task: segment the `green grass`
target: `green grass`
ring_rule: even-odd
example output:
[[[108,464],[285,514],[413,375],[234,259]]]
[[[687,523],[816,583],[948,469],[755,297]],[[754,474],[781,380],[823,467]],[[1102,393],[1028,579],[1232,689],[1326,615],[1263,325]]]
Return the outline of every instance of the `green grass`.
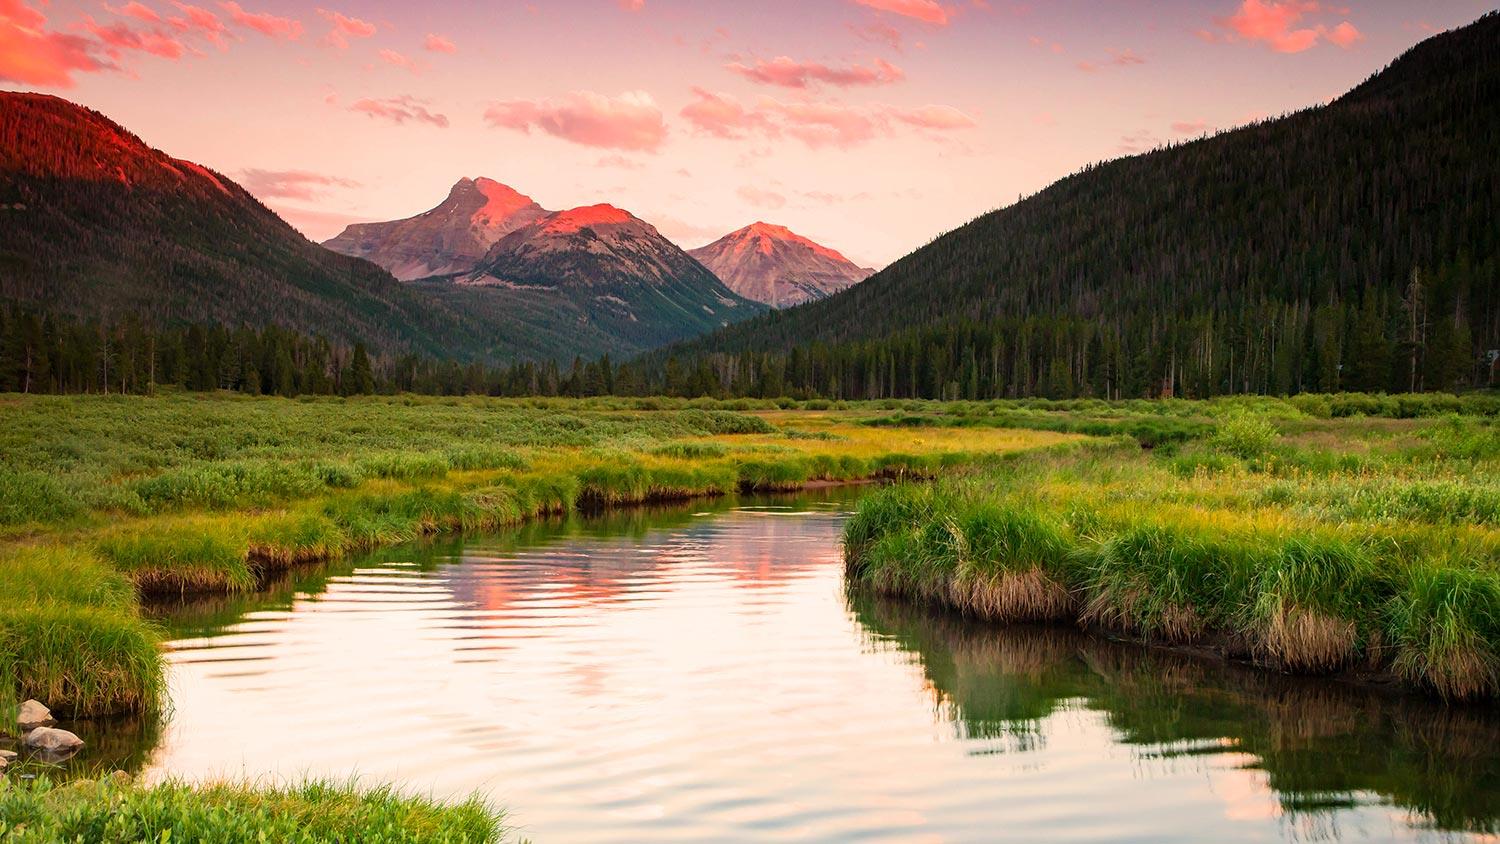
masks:
[[[1218,413],[1213,431],[1173,448],[1149,450],[1117,441],[1026,454],[989,463],[969,476],[893,487],[865,497],[845,530],[846,561],[851,581],[1003,621],[1056,619],[1154,641],[1206,645],[1289,672],[1371,671],[1385,673],[1453,699],[1500,696],[1500,453],[1495,426],[1488,418],[1450,416],[1424,421],[1372,420],[1329,413],[1329,419],[1231,406]],[[1395,415],[1423,415],[1409,406]]]
[[[175,781],[145,787],[110,779],[56,785],[44,778],[30,783],[0,779],[0,839],[18,842],[179,842],[210,841],[225,844],[272,842],[376,842],[380,844],[495,842],[504,834],[501,814],[477,799],[446,806],[428,798],[404,795],[388,787],[362,789],[352,783],[311,781],[295,785],[224,783],[197,785]]]

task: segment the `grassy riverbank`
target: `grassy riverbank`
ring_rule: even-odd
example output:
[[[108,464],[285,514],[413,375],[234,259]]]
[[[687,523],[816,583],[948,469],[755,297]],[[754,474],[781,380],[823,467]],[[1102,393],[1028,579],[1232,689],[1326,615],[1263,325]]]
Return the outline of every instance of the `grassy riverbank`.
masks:
[[[92,842],[181,841],[246,842],[380,842],[384,844],[498,842],[503,834],[501,815],[476,800],[447,806],[425,798],[405,796],[387,788],[365,790],[346,783],[312,782],[288,787],[230,783],[195,785],[174,782],[142,787],[123,780],[78,781],[58,786],[47,781],[13,782],[0,777],[0,840],[19,842],[87,841]]]
[[[649,400],[537,401],[407,397],[294,401],[221,395],[175,395],[158,397],[0,397],[0,704],[0,709],[32,696],[69,717],[152,711],[164,705],[158,630],[140,614],[141,595],[250,592],[287,567],[443,531],[494,528],[549,514],[745,491],[792,490],[813,482],[930,475],[994,455],[1078,439],[1066,433],[991,428],[980,431],[952,428],[887,430],[863,423],[868,411],[827,406],[784,408],[773,402],[720,404]]]
[[[1287,672],[1361,671],[1387,675],[1455,699],[1500,695],[1500,432],[1490,416],[1460,415],[1415,419],[1332,416],[1328,398],[1309,397],[1291,402],[1268,400],[1205,407],[1207,429],[1147,451],[1129,437],[998,460],[981,471],[928,484],[901,484],[866,497],[846,531],[846,553],[852,579],[881,591],[943,604],[998,621],[1065,621],[1153,641],[1210,647]],[[951,414],[907,424],[963,424]]]

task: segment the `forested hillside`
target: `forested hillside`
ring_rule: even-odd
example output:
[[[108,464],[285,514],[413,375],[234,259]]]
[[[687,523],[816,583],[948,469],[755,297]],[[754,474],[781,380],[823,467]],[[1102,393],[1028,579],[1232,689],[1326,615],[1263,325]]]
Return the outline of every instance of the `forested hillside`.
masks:
[[[1500,268],[1497,264],[1500,192],[1500,14],[1492,13],[1466,28],[1433,37],[1334,103],[1189,143],[1090,167],[1040,193],[948,233],[842,295],[750,321],[649,358],[656,387],[680,391],[688,373],[710,373],[721,391],[740,394],[815,393],[835,397],[1143,396],[1320,390],[1440,389],[1491,384],[1496,376],[1490,350],[1500,348]]]
[[[230,179],[198,165],[162,154],[100,114],[51,96],[0,92],[0,298],[71,317],[122,320],[129,314],[147,324],[213,323],[294,328],[348,343],[362,340],[383,351],[413,350],[432,355],[479,354],[487,350],[487,331],[460,311],[436,308],[371,263],[338,255],[309,242]]]

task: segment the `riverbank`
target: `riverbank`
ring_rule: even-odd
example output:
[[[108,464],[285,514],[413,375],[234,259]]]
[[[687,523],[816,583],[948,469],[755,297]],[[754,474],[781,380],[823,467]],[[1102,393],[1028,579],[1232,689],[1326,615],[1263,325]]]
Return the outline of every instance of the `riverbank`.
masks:
[[[159,631],[140,613],[142,595],[251,592],[287,568],[446,531],[492,529],[547,515],[746,491],[785,491],[820,482],[924,476],[1003,453],[1077,440],[1076,435],[1045,431],[885,430],[862,424],[849,411],[769,408],[755,413],[683,404],[445,399],[407,397],[300,401],[232,396],[179,395],[159,397],[7,397],[0,435],[0,571],[0,708],[33,697],[70,718],[156,711],[165,705]]]
[[[1494,698],[1500,691],[1500,439],[1491,418],[1453,415],[1438,419],[1323,419],[1290,406],[1261,405],[1225,414],[1208,435],[1144,452],[1130,443],[1095,443],[1000,461],[971,476],[896,486],[865,497],[846,531],[849,579],[887,594],[929,601],[999,622],[1058,621],[1143,640],[1199,647],[1292,673],[1387,672],[1405,683],[1451,699]]]

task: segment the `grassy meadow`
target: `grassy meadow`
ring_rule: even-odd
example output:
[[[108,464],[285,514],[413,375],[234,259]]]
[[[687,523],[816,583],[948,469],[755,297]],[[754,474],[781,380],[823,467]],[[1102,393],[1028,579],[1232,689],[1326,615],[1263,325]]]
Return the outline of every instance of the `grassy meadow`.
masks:
[[[1362,674],[1426,689],[1450,699],[1500,695],[1500,436],[1493,397],[1304,396],[1289,400],[1219,400],[1179,413],[1169,401],[1153,416],[1147,408],[1080,403],[1070,409],[942,408],[872,420],[892,428],[1015,426],[1019,415],[1061,431],[1116,421],[1120,434],[1002,458],[930,483],[899,483],[864,498],[845,535],[850,579],[881,592],[935,602],[995,621],[1056,621],[1156,642],[1207,648],[1289,672]]]
[[[885,429],[866,423],[869,411],[820,403],[698,402],[647,399],[513,400],[414,397],[294,400],[180,393],[162,396],[0,397],[0,688],[0,707],[32,696],[73,717],[154,711],[165,706],[159,632],[141,611],[141,599],[167,595],[252,592],[292,566],[444,531],[491,529],[542,515],[745,491],[793,490],[813,483],[924,476],[1003,453],[1082,439],[1066,432],[988,428]]]

